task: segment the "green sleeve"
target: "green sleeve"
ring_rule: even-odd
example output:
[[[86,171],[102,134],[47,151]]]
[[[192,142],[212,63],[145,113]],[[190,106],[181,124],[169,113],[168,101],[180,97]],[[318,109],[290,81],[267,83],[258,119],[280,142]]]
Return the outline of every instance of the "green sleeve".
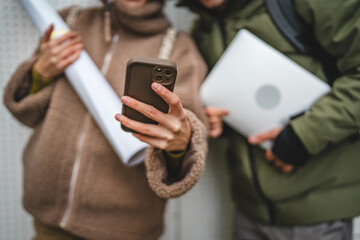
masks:
[[[36,93],[49,84],[53,81],[53,78],[51,78],[47,79],[40,76],[36,71],[33,64],[31,71],[32,81],[32,82],[30,90],[30,94],[34,94]]]
[[[312,26],[315,36],[320,43],[327,51],[338,59],[337,66],[341,74],[339,78],[335,80],[332,90],[327,94],[314,103],[309,112],[291,121],[291,125],[309,153],[313,155],[318,153],[327,147],[337,143],[345,139],[359,131],[360,127],[360,1],[348,0],[295,0],[296,8],[300,17]]]

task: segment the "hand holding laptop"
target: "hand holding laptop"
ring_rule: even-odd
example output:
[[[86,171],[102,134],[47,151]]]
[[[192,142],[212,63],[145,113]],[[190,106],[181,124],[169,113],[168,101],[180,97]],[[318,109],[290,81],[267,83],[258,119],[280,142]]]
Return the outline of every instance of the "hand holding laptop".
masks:
[[[215,138],[219,137],[222,134],[223,130],[223,117],[228,115],[229,113],[229,111],[225,109],[209,106],[210,107],[206,107],[205,111],[209,120],[210,128],[210,134],[209,132],[210,137]]]
[[[208,106],[205,110],[209,120],[210,128],[210,137],[215,138],[219,137],[223,131],[223,117],[228,115],[229,111],[225,109],[214,107]],[[285,127],[281,126],[272,129],[263,133],[256,135],[252,135],[248,137],[248,142],[254,145],[258,145],[265,141],[271,140],[272,142],[280,133]],[[289,173],[294,170],[294,166],[283,162],[282,160],[275,156],[271,149],[267,149],[265,154],[265,158],[268,162],[273,163],[275,167],[279,168],[283,173]]]
[[[281,127],[276,127],[266,132],[256,135],[252,135],[248,137],[248,142],[251,144],[256,145],[260,144],[265,141],[271,140],[272,141],[277,137],[284,128],[283,126],[279,126]],[[268,162],[273,163],[275,167],[279,168],[282,172],[286,173],[290,173],[294,168],[294,166],[286,163],[284,162],[276,156],[274,154],[271,149],[267,149],[265,154],[265,158]]]

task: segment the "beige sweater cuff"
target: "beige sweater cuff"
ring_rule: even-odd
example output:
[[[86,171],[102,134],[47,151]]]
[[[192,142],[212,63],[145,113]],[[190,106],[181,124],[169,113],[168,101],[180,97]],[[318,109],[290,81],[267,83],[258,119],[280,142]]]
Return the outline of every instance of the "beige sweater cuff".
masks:
[[[37,57],[34,57],[20,65],[8,83],[5,89],[4,96],[4,103],[13,115],[21,122],[26,125],[30,127],[34,127],[38,122],[40,118],[42,118],[49,101],[52,90],[52,88],[47,88],[40,92],[36,94],[30,95],[31,80],[31,76],[29,73]],[[20,97],[19,96],[19,92],[23,92]]]
[[[145,163],[147,170],[147,176],[150,187],[154,190],[157,195],[163,198],[174,198],[180,196],[190,190],[196,183],[204,170],[205,164],[205,159],[207,151],[207,133],[204,125],[190,110],[185,110],[192,129],[192,135],[189,149],[185,154],[182,168],[180,174],[182,176],[179,181],[169,185],[165,184],[168,174],[166,168],[166,162],[162,150],[152,147],[148,147]]]

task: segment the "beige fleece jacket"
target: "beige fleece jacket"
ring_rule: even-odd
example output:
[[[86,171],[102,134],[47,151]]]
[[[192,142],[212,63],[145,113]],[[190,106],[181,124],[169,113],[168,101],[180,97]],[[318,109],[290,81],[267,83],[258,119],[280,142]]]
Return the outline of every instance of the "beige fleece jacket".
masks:
[[[190,190],[199,178],[204,168],[204,161],[207,149],[205,127],[199,119],[205,119],[202,106],[199,100],[198,91],[206,72],[206,67],[191,39],[185,33],[179,32],[171,58],[178,65],[178,76],[174,92],[179,96],[185,108],[192,128],[191,144],[185,155],[181,180],[170,185],[164,183],[167,177],[165,161],[162,151],[149,147],[145,163],[135,167],[124,166],[74,91],[65,77],[61,76],[34,95],[17,96],[30,85],[31,78],[29,72],[37,56],[35,56],[21,64],[12,77],[4,91],[4,102],[13,115],[22,123],[35,129],[24,151],[23,157],[24,171],[24,186],[23,203],[26,210],[41,222],[53,226],[59,226],[73,234],[89,239],[153,240],[158,238],[163,230],[163,216],[166,198],[177,197]],[[166,29],[156,34],[146,34],[133,33],[120,25],[114,30],[120,37],[108,72],[105,77],[119,96],[123,95],[126,61],[133,56],[156,57]],[[104,57],[110,46],[104,39],[103,30],[104,26],[103,11],[98,8],[83,10],[71,28],[82,36],[85,49],[99,68],[103,65]],[[78,166],[73,165],[78,158]]]

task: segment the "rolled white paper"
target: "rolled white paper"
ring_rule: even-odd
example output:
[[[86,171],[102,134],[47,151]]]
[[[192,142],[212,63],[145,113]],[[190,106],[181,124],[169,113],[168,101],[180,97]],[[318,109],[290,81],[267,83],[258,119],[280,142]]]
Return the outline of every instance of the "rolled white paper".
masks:
[[[120,124],[114,118],[115,114],[121,112],[122,104],[119,97],[115,92],[86,52],[82,50],[79,59],[65,69],[65,75],[74,89],[81,99],[111,145],[124,164],[131,166],[141,163],[145,157],[145,149],[149,146],[136,138],[130,133],[125,132],[120,128]],[[54,31],[65,30],[69,28],[54,8],[45,0],[19,0],[38,30],[43,35],[48,27],[54,23]]]

